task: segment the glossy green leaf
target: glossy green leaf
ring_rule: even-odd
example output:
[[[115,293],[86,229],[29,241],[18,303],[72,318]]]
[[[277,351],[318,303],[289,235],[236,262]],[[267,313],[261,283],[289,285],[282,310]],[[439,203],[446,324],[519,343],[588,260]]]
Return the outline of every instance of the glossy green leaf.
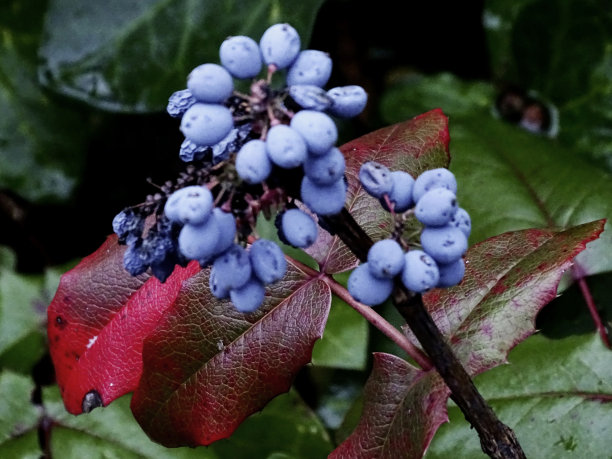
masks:
[[[457,176],[459,204],[471,213],[473,231],[469,241],[473,243],[507,231],[537,227],[555,227],[566,228],[599,219],[612,217],[612,177],[555,141],[529,133],[495,118],[491,112],[492,100],[487,103],[486,94],[492,94],[478,82],[475,88],[447,75],[402,82],[388,92],[383,103],[383,112],[389,122],[409,116],[420,109],[418,99],[421,94],[428,94],[428,103],[435,105],[436,99],[441,105],[451,97],[447,93],[455,93],[457,99],[467,92],[464,106],[450,112],[451,151],[452,157],[450,168]],[[594,274],[612,270],[612,231],[604,231],[600,238],[576,258],[584,274]],[[446,94],[440,98],[440,87],[446,87]],[[438,90],[434,92],[429,89],[430,82]]]
[[[156,111],[164,108],[171,93],[185,87],[187,74],[198,64],[219,61],[218,50],[223,40],[229,35],[249,35],[257,41],[268,26],[278,22],[290,22],[302,36],[303,48],[307,47],[311,28],[322,0],[311,0],[298,2],[271,0],[213,0],[202,2],[183,0],[95,0],[84,2],[76,2],[69,0],[51,0],[45,23],[45,40],[41,48],[42,63],[39,68],[40,77],[47,86],[66,95],[82,100],[94,106],[113,111],[136,112]]]
[[[11,0],[0,5],[0,114],[0,182],[0,186],[9,188],[30,200],[64,200],[69,197],[75,185],[83,163],[83,136],[86,131],[85,125],[79,113],[65,104],[51,98],[38,86],[36,65],[37,61],[36,49],[40,35],[46,1],[34,0],[21,1]]]
[[[537,458],[606,458],[610,456],[610,445],[609,440],[612,436],[612,355],[595,335],[574,336],[559,340],[552,340],[536,334],[517,347],[509,356],[510,364],[499,367],[476,378],[475,383],[502,421],[512,426],[527,456]],[[440,428],[427,454],[428,458],[458,458],[473,459],[486,457],[481,451],[476,437],[458,409],[454,405],[449,407],[450,422]]]
[[[0,375],[0,407],[0,452],[16,446],[10,446],[12,440],[32,430],[36,429],[41,414],[31,402],[31,398],[34,387],[32,379],[9,371],[3,371]]]
[[[362,370],[366,367],[369,330],[367,321],[358,312],[336,297],[332,297],[332,304],[322,339],[317,342],[313,350],[312,363],[317,366],[323,366],[346,369]]]

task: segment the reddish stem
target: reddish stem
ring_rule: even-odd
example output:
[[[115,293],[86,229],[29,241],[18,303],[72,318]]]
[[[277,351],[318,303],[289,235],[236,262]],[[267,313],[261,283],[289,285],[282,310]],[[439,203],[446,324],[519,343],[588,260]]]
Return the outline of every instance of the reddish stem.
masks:
[[[602,321],[589,287],[587,283],[582,268],[577,264],[572,265],[572,276],[577,283],[585,300],[588,309],[594,322],[601,339],[607,348],[612,348],[608,334],[605,325]]]

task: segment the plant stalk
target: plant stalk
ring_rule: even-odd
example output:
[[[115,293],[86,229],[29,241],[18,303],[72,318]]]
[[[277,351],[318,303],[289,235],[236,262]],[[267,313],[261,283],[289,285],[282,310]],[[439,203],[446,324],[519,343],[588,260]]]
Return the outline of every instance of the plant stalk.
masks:
[[[393,295],[393,303],[403,317],[450,390],[452,399],[459,407],[467,420],[478,433],[482,449],[489,457],[497,459],[520,459],[526,457],[513,431],[501,422],[476,388],[471,378],[448,344],[424,306],[421,295],[416,295],[406,289],[401,283],[397,282]],[[373,242],[348,211],[344,208],[340,214],[324,217],[326,227],[332,230],[362,262],[367,261],[367,253]]]

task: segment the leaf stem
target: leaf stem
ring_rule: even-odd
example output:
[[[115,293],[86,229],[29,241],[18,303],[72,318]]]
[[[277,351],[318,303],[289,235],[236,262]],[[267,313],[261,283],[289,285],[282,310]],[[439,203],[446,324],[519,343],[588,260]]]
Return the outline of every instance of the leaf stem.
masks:
[[[605,326],[601,319],[595,303],[581,267],[576,262],[572,267],[572,276],[577,283],[585,300],[587,307],[594,322],[596,328],[604,345],[609,349],[611,348],[610,340]]]
[[[421,295],[415,295],[398,282],[393,294],[394,304],[407,323],[450,390],[452,399],[459,407],[468,421],[478,432],[482,450],[492,458],[506,459],[513,458],[526,458],[512,430],[500,421],[478,391],[461,363],[455,355],[424,306]],[[344,208],[340,214],[325,217],[325,223],[363,263],[367,258],[367,253],[373,242],[348,211]]]
[[[329,276],[325,276],[325,281],[330,287],[333,293],[352,307],[402,349],[425,371],[431,370],[433,366],[426,354],[412,343],[407,337],[370,307],[355,300],[343,286]]]
[[[309,276],[315,278],[319,278],[325,282],[330,288],[333,293],[345,302],[352,307],[409,355],[423,370],[431,370],[433,366],[431,362],[421,349],[417,347],[402,333],[373,309],[355,300],[343,286],[327,274],[319,272],[295,259],[285,255],[289,262],[293,264]]]

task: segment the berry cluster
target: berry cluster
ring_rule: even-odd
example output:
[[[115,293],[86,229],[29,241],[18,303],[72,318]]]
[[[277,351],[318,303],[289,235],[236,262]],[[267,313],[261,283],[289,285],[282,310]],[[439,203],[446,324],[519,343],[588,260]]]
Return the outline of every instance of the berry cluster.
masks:
[[[145,203],[125,210],[116,216],[112,226],[122,243],[128,244],[123,263],[131,274],[138,275],[149,268],[162,281],[167,278],[176,264],[183,265],[196,259],[202,267],[211,266],[210,289],[217,298],[230,298],[237,309],[247,312],[257,309],[264,299],[264,286],[283,278],[287,265],[280,247],[272,241],[254,238],[256,217],[262,211],[268,218],[274,208],[280,210],[276,221],[281,241],[302,249],[316,242],[318,231],[315,215],[324,216],[336,214],[343,209],[346,196],[345,159],[336,145],[338,132],[332,116],[345,118],[358,115],[365,107],[367,95],[361,86],[351,86],[323,89],[331,76],[332,62],[327,53],[317,50],[302,50],[299,34],[290,24],[276,24],[266,30],[258,43],[246,36],[231,36],[222,43],[219,50],[220,64],[206,63],[193,69],[187,79],[187,88],[176,92],[169,99],[167,110],[172,117],[180,118],[180,129],[185,137],[178,155],[189,166],[177,181],[165,183],[157,194],[149,197]],[[278,89],[272,88],[272,75],[280,71],[286,75],[286,85]],[[250,79],[250,92],[244,95],[235,89],[235,80]],[[265,78],[258,78],[263,69],[267,70]],[[148,216],[155,217],[145,225]]]
[[[458,207],[456,195],[457,185],[455,177],[448,169],[440,168],[425,171],[415,179],[405,172],[391,171],[384,165],[371,161],[362,165],[359,175],[360,181],[367,193],[379,200],[383,208],[394,213],[410,211],[423,226],[420,236],[420,246],[406,251],[396,239],[387,239],[376,242],[369,250],[366,262],[358,266],[351,274],[348,281],[348,290],[356,300],[371,306],[384,302],[392,292],[397,276],[408,290],[420,293],[435,287],[449,287],[457,284],[462,280],[465,270],[463,255],[467,249],[471,225],[469,214],[463,209]]]

